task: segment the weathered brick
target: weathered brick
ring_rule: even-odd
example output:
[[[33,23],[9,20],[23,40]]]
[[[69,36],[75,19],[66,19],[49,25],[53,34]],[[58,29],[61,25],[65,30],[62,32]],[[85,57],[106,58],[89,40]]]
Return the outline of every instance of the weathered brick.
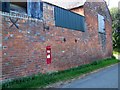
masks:
[[[11,79],[24,76],[28,76],[34,74],[36,74],[40,72],[43,73],[55,71],[68,69],[74,67],[79,66],[83,64],[86,64],[99,59],[110,57],[112,56],[112,35],[111,20],[108,11],[106,11],[106,7],[105,4],[101,3],[94,3],[92,4],[88,2],[86,2],[84,6],[84,15],[86,20],[87,30],[84,31],[86,32],[77,31],[55,26],[54,25],[53,7],[52,6],[48,4],[45,4],[44,8],[43,12],[44,11],[43,15],[46,21],[40,21],[34,22],[30,20],[19,19],[17,23],[18,25],[19,23],[19,29],[18,29],[14,26],[9,29],[9,28],[11,24],[10,22],[8,23],[9,19],[5,16],[3,16],[2,21],[2,42],[3,46],[6,46],[6,48],[2,49],[2,74],[3,80],[7,79]],[[104,52],[100,43],[100,39],[98,35],[98,25],[97,14],[100,13],[105,17],[106,37],[106,48]],[[52,58],[52,63],[49,65],[46,64],[46,46],[51,46]],[[44,29],[48,26],[49,26],[49,30]],[[98,9],[103,6],[105,6],[101,9]],[[48,9],[47,5],[50,7]]]

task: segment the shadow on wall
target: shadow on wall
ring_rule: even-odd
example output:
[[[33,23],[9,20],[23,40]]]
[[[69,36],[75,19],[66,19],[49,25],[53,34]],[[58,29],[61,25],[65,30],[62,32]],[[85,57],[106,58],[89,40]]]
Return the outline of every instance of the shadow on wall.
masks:
[[[10,4],[10,10],[13,11],[18,12],[22,14],[27,14],[26,8],[18,6],[19,5]]]

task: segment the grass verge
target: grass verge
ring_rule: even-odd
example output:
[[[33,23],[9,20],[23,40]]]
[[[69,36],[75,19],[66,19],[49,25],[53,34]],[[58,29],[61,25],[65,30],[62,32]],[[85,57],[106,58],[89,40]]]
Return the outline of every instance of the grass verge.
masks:
[[[56,82],[67,80],[74,78],[79,76],[93,71],[107,66],[120,62],[120,61],[114,58],[108,58],[110,59],[106,59],[92,62],[92,63],[80,66],[75,68],[70,68],[72,69],[62,71],[56,72],[49,74],[40,74],[28,77],[20,78],[19,79],[4,83],[3,85],[2,83],[2,87],[3,89],[7,88],[16,89],[18,90],[18,88],[26,89],[31,88],[42,88],[50,84],[52,84]]]

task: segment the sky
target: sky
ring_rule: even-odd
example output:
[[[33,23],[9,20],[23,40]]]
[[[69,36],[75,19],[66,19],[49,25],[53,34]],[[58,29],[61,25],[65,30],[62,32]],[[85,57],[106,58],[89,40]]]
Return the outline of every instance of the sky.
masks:
[[[45,1],[52,2],[56,4],[63,3],[62,5],[66,3],[63,2],[83,2],[87,0],[44,0],[42,1]],[[107,4],[109,3],[108,9],[109,7],[109,9],[113,7],[118,7],[118,3],[120,0],[104,0],[108,3]],[[98,0],[88,0],[89,1],[100,1]]]
[[[108,3],[109,1],[109,6],[107,7],[111,8],[114,7],[118,7],[118,3],[120,0],[104,0]],[[120,6],[119,5],[119,7],[120,7]]]
[[[80,4],[84,3],[86,0],[40,0],[43,1],[52,2],[56,4],[57,3],[62,3],[62,5],[66,3],[63,2],[78,2],[76,3],[81,2]],[[105,0],[107,3],[107,5],[109,1],[109,7],[108,5],[109,9],[113,7],[118,7],[118,3],[120,0]],[[87,0],[90,1],[95,1],[95,2],[100,0]],[[17,2],[16,1],[18,2],[18,0],[10,0],[11,1]],[[25,0],[19,0],[21,2],[27,1]],[[41,1],[39,0],[29,0],[32,1]],[[8,1],[9,1],[9,0],[5,0]],[[0,1],[1,1],[2,0],[0,0]],[[119,7],[120,7],[120,6],[119,5]]]

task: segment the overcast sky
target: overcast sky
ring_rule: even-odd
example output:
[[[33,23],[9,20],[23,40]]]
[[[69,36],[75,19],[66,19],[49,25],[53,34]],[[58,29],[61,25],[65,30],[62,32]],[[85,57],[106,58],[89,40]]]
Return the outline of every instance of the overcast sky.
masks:
[[[118,7],[118,3],[120,0],[104,0],[108,3],[109,1],[109,8],[116,7]]]
[[[86,0],[41,0],[41,1],[54,2],[56,4],[56,3],[62,3],[62,6],[64,4],[67,4],[63,2],[77,2],[78,3],[78,2],[81,2],[80,4],[84,3]],[[109,2],[109,8],[112,8],[112,7],[118,7],[118,3],[120,0],[105,0],[107,3]],[[17,2],[20,1],[21,2],[27,1],[27,0],[6,0],[6,1],[14,1],[14,2]],[[88,1],[95,1],[95,2],[100,0],[88,0]],[[36,2],[36,1],[40,1],[40,0],[30,0],[30,1],[35,1]],[[0,0],[1,1],[1,0]],[[28,0],[29,1],[29,0]],[[120,6],[119,7],[120,7]]]
[[[82,3],[87,0],[44,0],[42,1],[46,1],[51,2],[57,4],[62,3],[62,5],[67,3],[64,2],[70,2],[68,3],[73,2],[82,2]],[[118,7],[118,3],[120,0],[104,0],[108,3],[107,4],[109,3],[109,8],[116,7]],[[89,1],[100,1],[98,0],[88,0]]]

